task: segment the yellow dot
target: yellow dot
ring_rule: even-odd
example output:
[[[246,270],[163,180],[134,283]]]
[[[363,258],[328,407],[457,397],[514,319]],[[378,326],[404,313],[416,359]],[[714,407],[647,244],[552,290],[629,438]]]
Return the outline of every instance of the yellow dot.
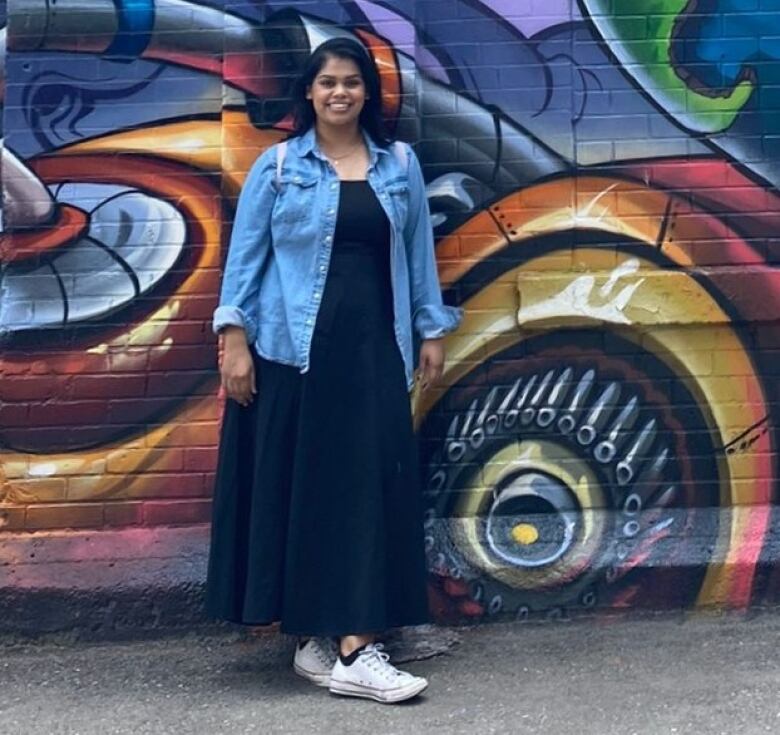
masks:
[[[511,534],[513,538],[518,544],[526,546],[534,544],[539,538],[539,532],[535,525],[525,523],[520,523],[513,527]]]

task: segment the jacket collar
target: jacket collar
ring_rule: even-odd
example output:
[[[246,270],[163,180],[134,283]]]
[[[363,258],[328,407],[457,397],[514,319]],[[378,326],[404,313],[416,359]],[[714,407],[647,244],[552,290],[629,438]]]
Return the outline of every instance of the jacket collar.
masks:
[[[320,149],[317,141],[315,128],[313,125],[308,131],[297,139],[298,152],[301,157],[312,154],[323,160],[326,158]],[[365,130],[361,130],[365,142],[369,153],[371,166],[375,163],[379,155],[388,153],[388,150],[377,145]]]

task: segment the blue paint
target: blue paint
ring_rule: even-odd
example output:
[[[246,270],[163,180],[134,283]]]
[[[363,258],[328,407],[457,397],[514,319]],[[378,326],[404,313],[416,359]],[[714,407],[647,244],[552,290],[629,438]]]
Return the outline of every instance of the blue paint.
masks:
[[[114,0],[117,9],[118,31],[112,43],[106,51],[105,55],[116,58],[133,59],[138,58],[147,47],[150,41],[154,23],[155,13],[154,0]]]
[[[725,96],[745,77],[753,79],[758,89],[729,130],[711,139],[716,145],[774,186],[780,186],[780,33],[780,0],[699,0],[688,12],[682,13],[676,25],[672,52],[674,65],[692,88],[705,95]]]

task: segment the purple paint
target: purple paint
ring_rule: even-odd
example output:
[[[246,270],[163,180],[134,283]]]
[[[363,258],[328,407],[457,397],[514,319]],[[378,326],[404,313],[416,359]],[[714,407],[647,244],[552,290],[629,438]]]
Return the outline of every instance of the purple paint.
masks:
[[[415,59],[417,67],[431,77],[447,83],[448,77],[438,61],[429,51],[417,45],[416,40],[416,29],[412,23],[388,9],[367,0],[356,0],[356,4],[370,22],[377,34],[389,41],[398,52],[405,54]]]
[[[529,37],[549,27],[581,19],[581,15],[574,0],[481,0],[482,5],[486,6],[515,26],[524,36]]]

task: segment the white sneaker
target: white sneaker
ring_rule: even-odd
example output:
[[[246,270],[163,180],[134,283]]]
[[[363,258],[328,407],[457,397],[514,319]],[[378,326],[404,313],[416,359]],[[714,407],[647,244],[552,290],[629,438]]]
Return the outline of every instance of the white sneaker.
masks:
[[[303,646],[297,644],[293,664],[296,673],[314,683],[318,686],[325,687],[329,686],[331,673],[338,657],[338,651],[335,641],[329,638],[309,638]]]
[[[368,698],[384,703],[394,703],[409,699],[421,693],[428,685],[427,680],[399,670],[390,664],[388,654],[384,653],[382,644],[368,644],[359,654],[355,661],[347,666],[337,659],[330,678],[330,692],[335,694]]]

